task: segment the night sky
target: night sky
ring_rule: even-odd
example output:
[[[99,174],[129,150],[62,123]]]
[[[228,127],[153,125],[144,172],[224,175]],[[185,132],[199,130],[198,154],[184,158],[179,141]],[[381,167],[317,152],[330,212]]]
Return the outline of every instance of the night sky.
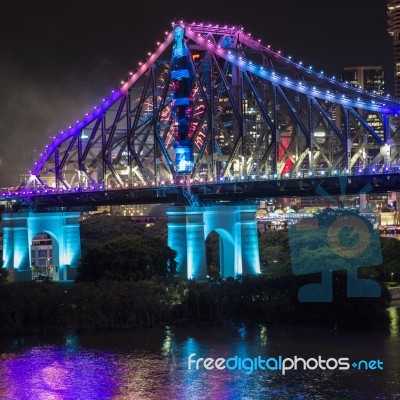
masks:
[[[386,0],[367,1],[363,0],[331,1],[313,0],[245,1],[238,7],[229,2],[217,0],[187,1],[112,1],[104,2],[88,0],[75,1],[71,0],[36,1],[8,1],[2,5],[0,15],[0,187],[19,184],[19,174],[29,170],[49,139],[82,116],[128,77],[129,70],[136,68],[139,61],[145,60],[148,51],[154,51],[156,41],[163,41],[165,30],[171,30],[171,21],[183,19],[190,23],[194,21],[243,26],[245,31],[287,55],[292,55],[294,61],[300,61],[337,76],[344,67],[358,65],[382,65],[386,74],[386,91],[392,93],[392,41],[387,32]]]

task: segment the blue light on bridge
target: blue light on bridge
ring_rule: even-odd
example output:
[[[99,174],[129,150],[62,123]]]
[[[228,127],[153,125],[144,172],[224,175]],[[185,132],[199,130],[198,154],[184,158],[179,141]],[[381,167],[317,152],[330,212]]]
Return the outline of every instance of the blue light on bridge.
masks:
[[[177,252],[178,271],[184,278],[193,279],[206,279],[207,273],[205,241],[209,234],[214,231],[220,236],[220,273],[223,278],[230,277],[236,277],[241,274],[248,274],[252,275],[260,273],[260,267],[257,228],[255,217],[258,206],[210,206],[208,207],[172,207],[168,209],[168,245]]]
[[[191,97],[192,87],[192,73],[190,61],[189,59],[190,55],[184,41],[184,31],[181,26],[177,26],[174,31],[174,36],[175,44],[173,48],[173,52],[171,66],[171,78],[173,82],[174,92],[174,98],[172,106],[172,118],[174,121],[174,130],[175,140],[174,144],[175,162],[177,173],[182,174],[188,174],[192,172],[194,165],[193,146],[191,140],[192,133],[191,129],[192,103]]]
[[[187,145],[185,146],[181,144],[175,146],[174,149],[176,158],[176,162],[177,172],[181,174],[189,174],[193,170],[194,164],[193,152],[190,141],[187,141]]]

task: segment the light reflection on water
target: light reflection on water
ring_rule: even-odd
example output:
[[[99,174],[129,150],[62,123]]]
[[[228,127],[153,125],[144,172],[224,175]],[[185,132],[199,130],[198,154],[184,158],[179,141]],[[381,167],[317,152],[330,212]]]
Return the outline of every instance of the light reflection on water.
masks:
[[[214,400],[249,399],[305,399],[310,400],[341,399],[400,399],[400,367],[399,309],[391,308],[389,312],[392,322],[389,333],[338,332],[314,328],[248,326],[244,325],[216,327],[191,327],[140,330],[113,333],[69,334],[59,337],[25,338],[0,342],[0,400],[89,400],[106,399],[125,400],[148,399],[209,399]],[[283,377],[279,371],[256,371],[248,375],[244,371],[188,370],[187,365],[188,356],[193,353],[200,357],[227,358],[237,355],[241,357],[276,357],[280,355],[288,357],[348,357],[352,360],[380,358],[384,363],[384,371],[290,371]]]
[[[40,400],[89,399],[94,400],[112,398],[113,393],[116,386],[115,366],[111,356],[107,354],[100,354],[87,351],[80,351],[71,354],[57,347],[51,346],[40,346],[22,352],[3,354],[0,360],[1,370],[0,376],[3,384],[0,388],[0,399],[25,400],[36,399]]]
[[[400,308],[392,307],[388,308],[388,312],[390,319],[390,335],[393,337],[400,337]]]

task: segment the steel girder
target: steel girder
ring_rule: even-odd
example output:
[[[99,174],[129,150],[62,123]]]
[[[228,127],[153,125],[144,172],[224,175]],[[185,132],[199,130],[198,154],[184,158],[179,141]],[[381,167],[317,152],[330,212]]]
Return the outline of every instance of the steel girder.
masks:
[[[318,175],[338,171],[373,168],[377,170],[397,165],[400,147],[400,140],[397,125],[400,103],[389,98],[375,95],[342,83],[301,65],[255,40],[240,27],[224,27],[182,22],[174,24],[184,27],[186,44],[189,50],[195,85],[192,95],[193,109],[191,125],[195,164],[192,176],[178,176],[174,168],[173,133],[171,110],[173,91],[170,77],[173,34],[167,35],[164,41],[132,77],[90,114],[67,131],[55,137],[36,165],[26,186],[73,187],[92,186],[108,188],[126,187],[138,184],[157,185],[164,181],[178,183],[183,179],[199,180],[233,176],[264,175],[268,177]]]

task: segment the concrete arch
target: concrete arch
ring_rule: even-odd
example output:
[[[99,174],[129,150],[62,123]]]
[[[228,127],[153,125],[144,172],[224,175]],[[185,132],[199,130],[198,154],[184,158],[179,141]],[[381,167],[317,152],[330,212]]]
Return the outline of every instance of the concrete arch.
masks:
[[[42,232],[47,234],[51,237],[52,241],[52,259],[53,267],[52,276],[53,280],[60,280],[60,267],[59,269],[61,259],[60,258],[60,246],[57,238],[54,232],[45,229],[38,232],[32,232],[32,238],[29,243],[31,245],[35,237]],[[30,252],[29,256],[30,258],[30,264],[32,267],[32,257]],[[28,239],[29,241],[29,236]]]
[[[70,280],[75,278],[76,270],[81,255],[80,240],[79,218],[80,214],[76,212],[52,212],[46,213],[19,212],[15,213],[3,213],[3,253],[4,267],[8,269],[10,274],[10,279],[15,281],[32,279],[30,246],[35,235],[40,232],[47,232],[58,246],[58,255],[56,259],[58,268],[58,272],[54,272],[53,280]]]
[[[220,267],[220,276],[224,277],[229,276],[235,276],[235,262],[234,253],[235,255],[234,241],[232,235],[225,229],[215,228],[207,234],[207,231],[205,234],[205,241],[208,237],[213,231],[217,233],[219,237],[219,251],[220,261],[219,259]]]
[[[206,279],[207,272],[205,248],[205,239],[214,229],[221,237],[220,247],[223,259],[223,270],[220,274],[223,278],[249,274],[254,275],[260,273],[260,269],[257,228],[255,217],[258,206],[247,205],[245,206],[221,206],[199,207],[171,207],[167,209],[168,221],[168,245],[177,252],[178,272],[189,279]]]

